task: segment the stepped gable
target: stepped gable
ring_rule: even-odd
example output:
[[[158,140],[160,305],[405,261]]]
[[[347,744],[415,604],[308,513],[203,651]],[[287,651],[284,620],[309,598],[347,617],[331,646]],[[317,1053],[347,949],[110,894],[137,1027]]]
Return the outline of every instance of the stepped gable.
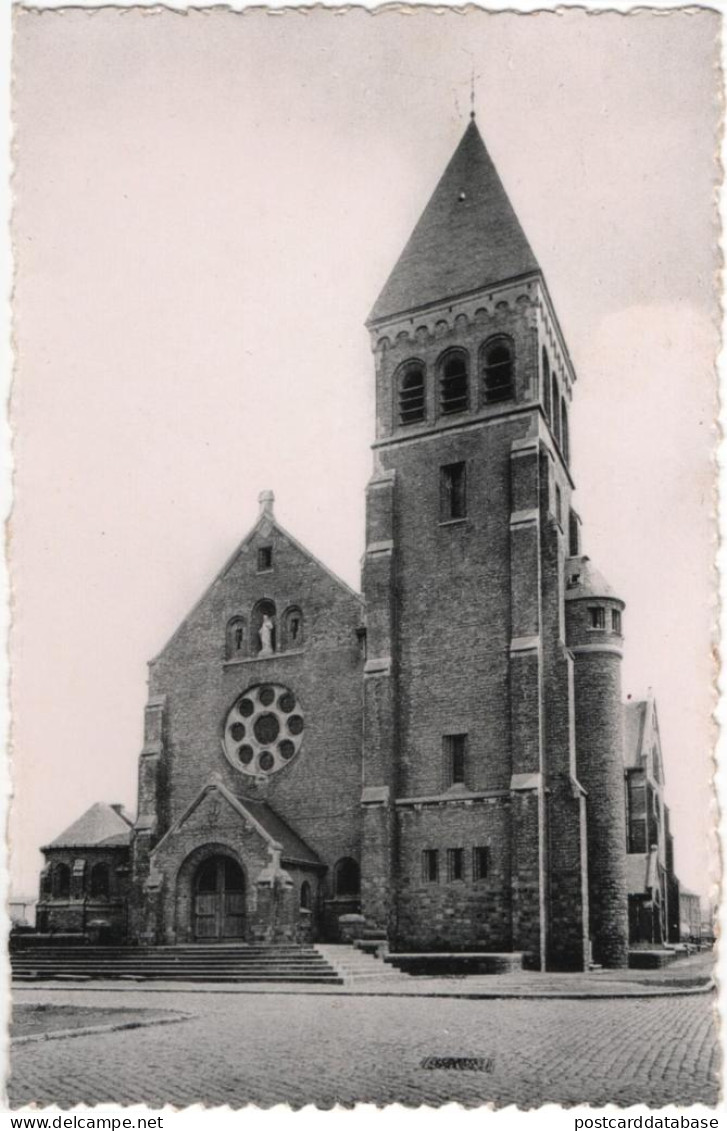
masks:
[[[369,322],[376,322],[396,314],[419,308],[540,270],[539,266],[473,118],[468,127],[370,314]]]
[[[132,821],[124,814],[123,807],[97,802],[46,847],[51,848],[95,848],[130,845]]]

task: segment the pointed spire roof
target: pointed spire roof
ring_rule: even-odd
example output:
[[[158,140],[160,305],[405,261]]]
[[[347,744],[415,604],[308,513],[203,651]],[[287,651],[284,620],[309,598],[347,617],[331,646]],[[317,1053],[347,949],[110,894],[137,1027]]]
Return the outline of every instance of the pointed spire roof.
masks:
[[[370,315],[371,322],[485,287],[508,279],[539,270],[539,266],[507,195],[473,117],[458,146],[378,299]]]

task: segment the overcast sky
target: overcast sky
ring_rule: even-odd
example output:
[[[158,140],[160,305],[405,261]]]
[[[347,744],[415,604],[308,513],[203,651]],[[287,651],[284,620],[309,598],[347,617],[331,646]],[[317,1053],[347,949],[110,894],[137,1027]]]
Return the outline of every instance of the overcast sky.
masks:
[[[15,803],[11,819],[13,887],[34,892],[41,859],[37,851],[96,799],[134,805],[148,660],[155,655],[255,519],[259,490],[274,488],[280,522],[357,588],[373,421],[373,366],[363,322],[466,125],[474,64],[478,124],[544,271],[578,372],[572,420],[576,505],[584,520],[584,548],[627,601],[624,693],[657,695],[679,876],[703,895],[709,888],[712,583],[715,303],[716,13],[507,15],[416,12],[159,13],[107,10],[16,14],[16,323],[13,695]]]

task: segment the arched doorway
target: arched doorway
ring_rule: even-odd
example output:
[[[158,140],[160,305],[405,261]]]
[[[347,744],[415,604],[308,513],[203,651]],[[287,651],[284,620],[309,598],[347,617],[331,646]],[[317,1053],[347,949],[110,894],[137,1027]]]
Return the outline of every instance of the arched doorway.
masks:
[[[219,941],[244,938],[245,886],[244,875],[239,865],[228,856],[216,855],[204,860],[195,873],[193,884],[193,933],[196,941]]]

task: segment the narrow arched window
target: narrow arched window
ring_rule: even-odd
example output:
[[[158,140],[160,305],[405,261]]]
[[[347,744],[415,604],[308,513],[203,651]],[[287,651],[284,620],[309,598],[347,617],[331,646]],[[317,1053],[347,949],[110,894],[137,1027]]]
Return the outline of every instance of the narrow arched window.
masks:
[[[424,421],[426,413],[425,382],[425,375],[424,368],[419,362],[407,362],[401,369],[399,379],[399,397],[398,408],[400,425],[407,425]]]
[[[500,339],[490,343],[486,344],[483,351],[483,387],[485,403],[490,404],[498,403],[514,398],[514,376],[513,355],[511,347],[508,342]]]
[[[53,880],[52,885],[53,895],[58,898],[68,898],[70,894],[70,868],[65,863],[56,863],[53,868]]]
[[[468,368],[466,356],[460,352],[453,352],[446,355],[440,364],[440,410],[443,415],[458,413],[467,410],[469,403],[469,391]]]
[[[245,625],[244,618],[238,616],[233,618],[228,622],[226,638],[226,655],[228,659],[232,659],[244,653],[246,644],[245,635]]]
[[[556,440],[560,445],[560,414],[559,410],[560,402],[559,388],[556,376],[553,373],[552,380],[552,394],[551,417],[551,427]]]
[[[311,911],[311,889],[309,881],[303,881],[300,890],[300,908],[307,911]]]
[[[335,896],[340,897],[355,897],[359,895],[360,889],[360,875],[358,863],[352,858],[346,857],[338,861],[335,867],[334,877],[335,885]]]
[[[567,408],[564,397],[561,401],[561,446],[564,459],[567,464],[570,458],[569,445],[569,430]]]
[[[544,410],[546,418],[550,421],[551,413],[551,389],[550,366],[547,352],[544,346],[542,352],[542,373]]]
[[[98,863],[93,866],[90,875],[89,893],[92,898],[105,899],[109,898],[109,871],[108,866],[104,863]]]
[[[282,648],[284,651],[297,649],[301,647],[304,641],[304,625],[302,612],[299,607],[295,606],[286,610],[283,619],[283,631]]]

